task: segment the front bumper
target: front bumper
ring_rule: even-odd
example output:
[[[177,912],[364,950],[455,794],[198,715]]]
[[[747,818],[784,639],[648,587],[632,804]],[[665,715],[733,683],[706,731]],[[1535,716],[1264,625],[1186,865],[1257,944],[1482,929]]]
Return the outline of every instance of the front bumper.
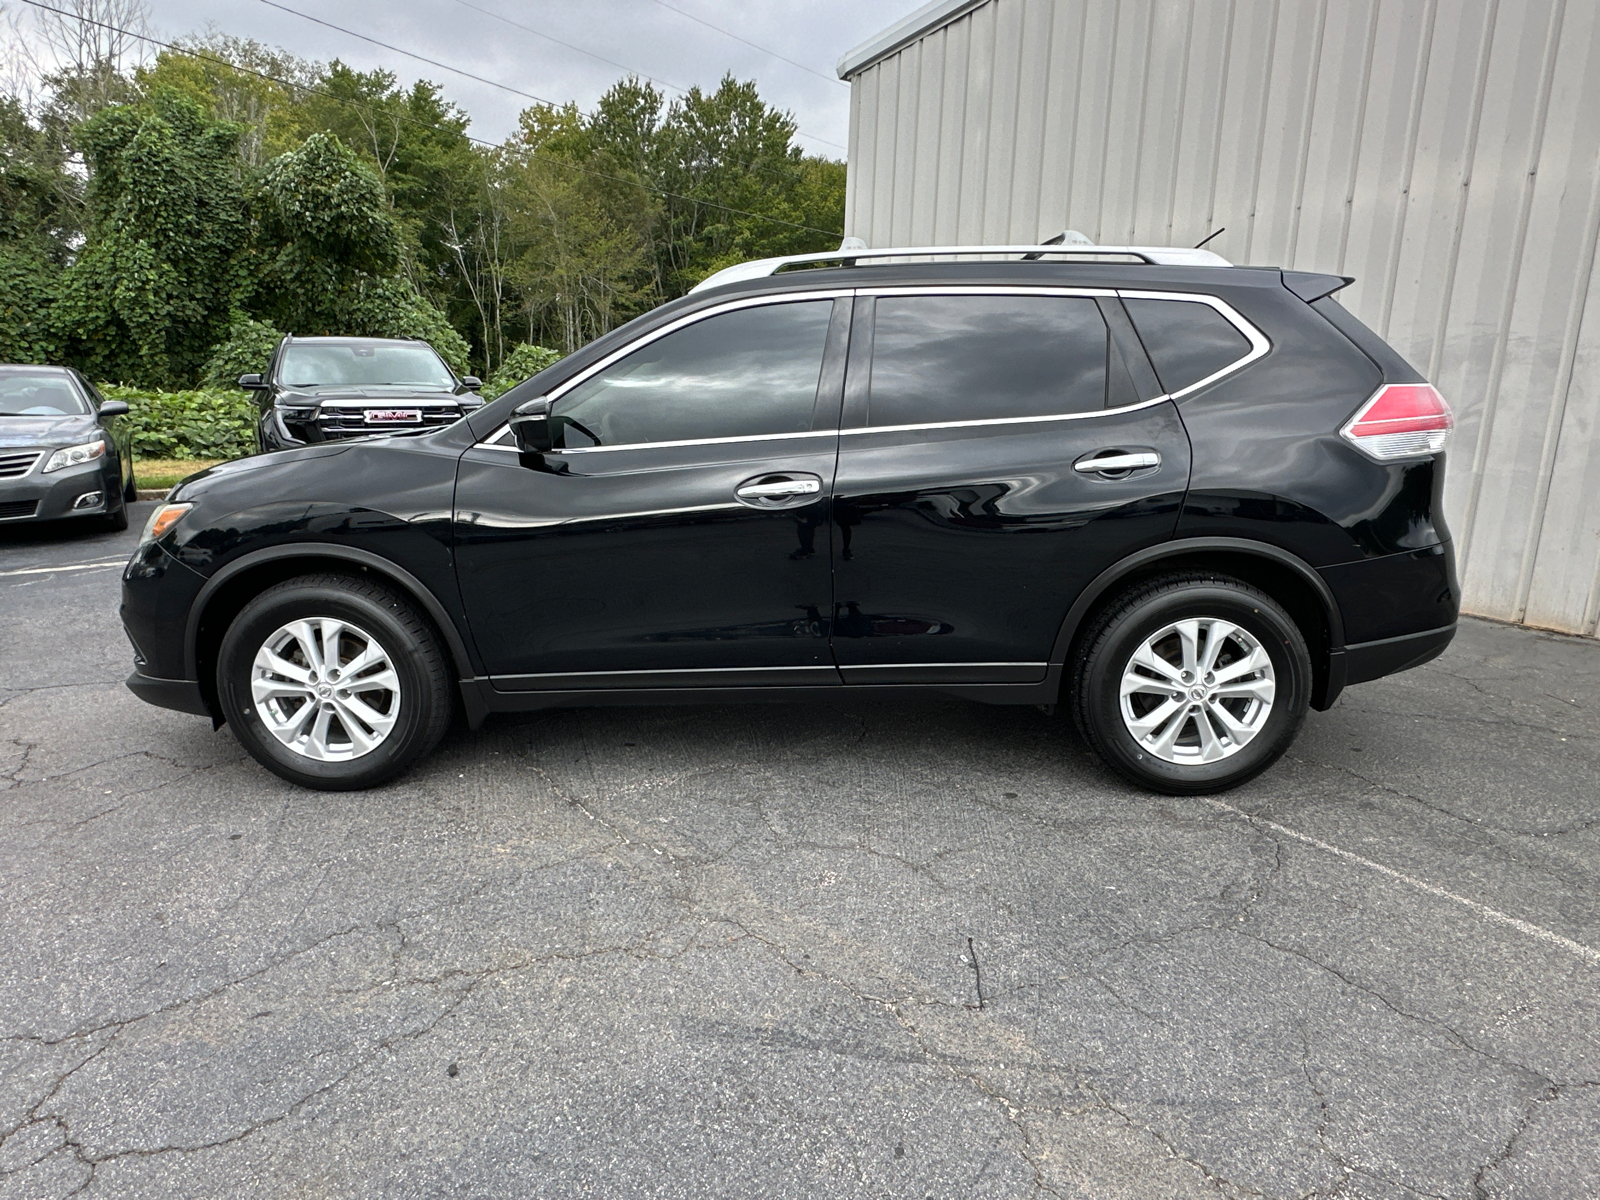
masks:
[[[114,484],[107,479],[113,474],[107,470],[104,458],[44,475],[37,464],[25,475],[15,478],[0,479],[0,523],[33,520],[45,521],[72,517],[102,515],[115,512],[122,502],[119,478]],[[99,501],[82,509],[73,507],[81,496],[96,492],[100,493]]]
[[[197,681],[156,678],[144,675],[136,670],[126,679],[126,685],[134,694],[147,703],[157,706],[195,715],[212,716]]]

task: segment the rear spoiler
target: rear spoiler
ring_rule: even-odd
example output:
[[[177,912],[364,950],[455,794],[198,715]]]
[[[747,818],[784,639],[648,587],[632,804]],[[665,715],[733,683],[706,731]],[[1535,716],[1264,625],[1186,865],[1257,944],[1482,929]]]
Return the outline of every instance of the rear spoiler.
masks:
[[[1354,277],[1295,271],[1282,271],[1281,275],[1285,287],[1308,304],[1329,296],[1354,282]]]

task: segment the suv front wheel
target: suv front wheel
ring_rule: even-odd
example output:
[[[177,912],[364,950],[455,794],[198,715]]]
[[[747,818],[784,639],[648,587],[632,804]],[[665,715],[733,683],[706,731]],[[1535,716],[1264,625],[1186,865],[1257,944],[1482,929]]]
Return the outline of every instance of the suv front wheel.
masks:
[[[1089,744],[1109,766],[1138,785],[1171,795],[1218,792],[1242,783],[1269,767],[1291,744],[1307,711],[1313,671],[1303,635],[1289,615],[1265,591],[1221,575],[1185,574],[1154,579],[1137,586],[1108,604],[1086,635],[1069,691],[1074,720]]]
[[[453,704],[450,671],[432,628],[407,600],[378,582],[338,575],[296,577],[268,589],[247,604],[226,631],[218,658],[217,685],[221,707],[238,740],[257,761],[286,780],[317,789],[344,790],[370,787],[398,774],[435,746],[450,721]]]

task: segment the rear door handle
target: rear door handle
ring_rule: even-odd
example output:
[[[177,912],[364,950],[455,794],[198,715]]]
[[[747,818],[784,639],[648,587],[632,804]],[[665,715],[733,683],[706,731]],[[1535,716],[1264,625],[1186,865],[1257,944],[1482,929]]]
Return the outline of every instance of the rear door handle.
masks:
[[[1111,453],[1083,458],[1074,463],[1074,469],[1081,473],[1123,473],[1157,467],[1161,464],[1161,456],[1153,450],[1123,453]]]

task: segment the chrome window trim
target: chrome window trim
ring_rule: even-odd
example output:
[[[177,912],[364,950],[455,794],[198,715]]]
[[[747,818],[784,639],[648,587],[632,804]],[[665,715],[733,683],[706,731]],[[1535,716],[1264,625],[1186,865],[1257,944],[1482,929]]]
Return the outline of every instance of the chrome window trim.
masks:
[[[1178,400],[1240,370],[1270,352],[1271,341],[1232,307],[1218,297],[1205,293],[1192,293],[1135,289],[1116,289],[1120,299],[1142,299],[1205,304],[1217,311],[1250,342],[1252,350],[1225,367],[1182,389],[1165,395],[1164,399]]]
[[[545,394],[552,403],[590,378],[633,352],[685,327],[724,313],[749,308],[812,300],[834,300],[852,296],[850,288],[772,293],[732,300],[685,315],[619,348]],[[741,437],[624,444],[615,446],[564,449],[555,453],[567,453],[579,450],[587,452],[705,444],[785,437],[810,436],[820,433],[833,434],[833,429],[788,434],[750,435]],[[476,445],[485,446],[509,436],[509,425],[503,425]]]
[[[1088,411],[1034,416],[815,430],[802,432],[571,448],[551,452],[558,455],[603,453],[654,448],[677,448],[803,438],[1031,424],[1089,419],[1132,412],[1182,398],[1240,370],[1270,352],[1271,341],[1224,300],[1210,294],[1136,289],[1010,285],[955,285],[923,284],[777,293],[739,299],[689,314],[610,354],[547,394],[552,401],[638,348],[700,320],[744,308],[805,300],[910,295],[1041,295],[1160,300],[1204,304],[1216,310],[1252,344],[1249,352],[1220,370],[1176,392],[1162,394],[1134,404]],[[474,447],[517,453],[509,441],[509,425],[503,425]]]
[[[852,427],[839,430],[840,436],[852,436],[913,431],[1030,424],[1091,419],[1128,413],[1160,404],[1172,399],[1166,394],[1133,404],[1084,412],[1005,418],[993,418],[933,423]]]
[[[629,450],[672,448],[780,440],[790,440],[835,436],[839,431],[833,428],[828,429],[788,433],[757,435],[745,435],[717,438],[622,444],[610,446],[574,447],[551,451],[552,455],[565,455],[606,453]],[[509,441],[509,428],[503,425],[490,440],[478,443],[474,448],[519,452]]]

